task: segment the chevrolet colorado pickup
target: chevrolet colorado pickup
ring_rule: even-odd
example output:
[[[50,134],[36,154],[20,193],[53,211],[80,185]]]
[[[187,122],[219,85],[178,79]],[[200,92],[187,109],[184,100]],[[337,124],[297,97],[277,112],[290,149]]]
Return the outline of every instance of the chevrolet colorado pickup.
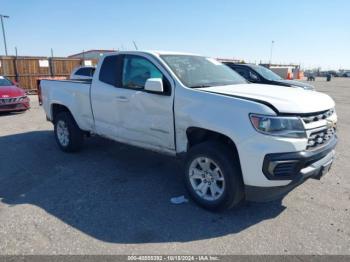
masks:
[[[282,197],[309,178],[319,178],[328,172],[335,155],[335,147],[337,142],[336,125],[337,120],[334,101],[326,94],[293,88],[249,83],[238,74],[226,66],[211,58],[184,53],[134,51],[109,54],[100,59],[91,83],[84,81],[75,81],[41,80],[41,92],[44,108],[48,120],[54,124],[55,137],[59,147],[65,152],[79,151],[87,134],[97,134],[124,143],[184,158],[184,173],[186,185],[191,196],[199,205],[211,210],[220,210],[235,206],[244,200],[266,201]]]

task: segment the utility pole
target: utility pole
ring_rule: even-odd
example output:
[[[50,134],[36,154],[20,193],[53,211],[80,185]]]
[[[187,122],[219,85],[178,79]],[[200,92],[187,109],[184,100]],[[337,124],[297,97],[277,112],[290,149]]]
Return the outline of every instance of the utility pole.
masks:
[[[271,67],[272,57],[273,51],[273,47],[275,42],[276,41],[272,40],[271,43],[270,55],[269,64]]]
[[[81,64],[83,66],[85,66],[85,50],[83,50],[82,55],[83,56]]]
[[[17,46],[15,46],[15,57],[13,61],[14,70],[15,74],[15,80],[18,84],[19,81],[18,74],[17,61],[18,57],[18,53]]]
[[[54,65],[54,60],[53,62],[54,58],[54,53],[53,48],[50,49],[51,57],[49,59],[49,66],[51,77],[54,77],[55,72]]]
[[[5,50],[5,55],[8,56],[7,48],[6,37],[4,25],[3,18],[10,18],[10,17],[6,15],[1,15],[0,13],[0,16],[2,28],[3,37]]]

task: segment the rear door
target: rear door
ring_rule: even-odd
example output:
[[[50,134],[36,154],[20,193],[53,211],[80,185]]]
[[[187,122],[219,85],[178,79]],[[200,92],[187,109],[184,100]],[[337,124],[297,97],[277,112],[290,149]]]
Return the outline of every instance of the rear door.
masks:
[[[121,80],[117,85],[118,95],[115,97],[116,101],[116,110],[118,111],[115,124],[117,129],[119,129],[119,135],[120,139],[128,143],[160,151],[171,152],[175,152],[174,133],[173,103],[174,95],[174,84],[172,79],[163,67],[153,57],[146,55],[124,55],[122,63]],[[164,93],[158,94],[148,92],[144,90],[145,82],[150,78],[162,78],[164,87]]]
[[[118,137],[119,130],[115,123],[117,122],[119,112],[117,108],[118,104],[116,98],[120,95],[117,87],[121,68],[122,56],[120,55],[112,55],[104,58],[104,59],[101,65],[97,70],[94,76],[91,89],[91,103],[93,112],[95,127],[95,131],[97,134],[118,140],[119,136]]]

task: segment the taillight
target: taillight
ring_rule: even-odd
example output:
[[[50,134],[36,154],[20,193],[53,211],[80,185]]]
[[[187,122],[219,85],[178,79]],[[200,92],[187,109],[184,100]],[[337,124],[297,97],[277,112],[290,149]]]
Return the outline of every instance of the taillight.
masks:
[[[41,107],[42,103],[43,105],[42,100],[41,86],[40,84],[41,80],[37,80],[37,91],[39,104]]]

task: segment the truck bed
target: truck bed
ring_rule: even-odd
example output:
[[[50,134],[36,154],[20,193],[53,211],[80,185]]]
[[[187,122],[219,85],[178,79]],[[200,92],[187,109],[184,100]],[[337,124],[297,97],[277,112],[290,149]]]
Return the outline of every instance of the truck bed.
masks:
[[[90,95],[91,87],[91,80],[42,80],[40,81],[42,99],[44,108],[47,113],[47,117],[49,120],[53,120],[52,108],[54,104],[58,104],[63,105],[70,109],[71,113],[77,121],[80,128],[87,131],[92,131],[94,127],[93,115],[91,105]]]

